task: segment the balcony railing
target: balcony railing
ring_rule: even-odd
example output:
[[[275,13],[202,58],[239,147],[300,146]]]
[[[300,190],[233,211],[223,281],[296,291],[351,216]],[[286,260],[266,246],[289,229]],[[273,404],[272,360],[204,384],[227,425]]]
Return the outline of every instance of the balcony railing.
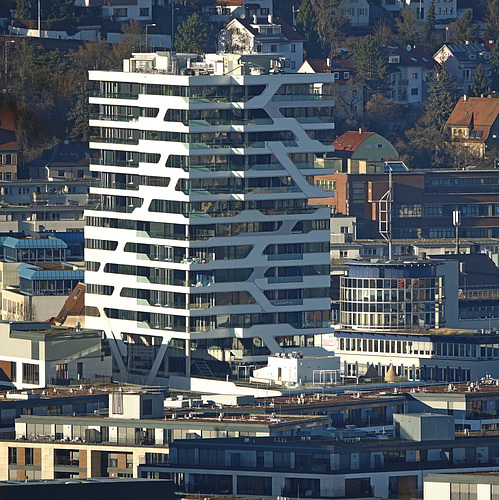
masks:
[[[138,99],[138,94],[132,93],[123,93],[109,92],[98,90],[92,90],[88,92],[90,97],[106,98],[129,99]]]

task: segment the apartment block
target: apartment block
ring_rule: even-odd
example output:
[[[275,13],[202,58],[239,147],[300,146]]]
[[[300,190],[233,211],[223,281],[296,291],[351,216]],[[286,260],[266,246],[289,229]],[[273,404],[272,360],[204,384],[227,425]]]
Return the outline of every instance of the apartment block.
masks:
[[[333,149],[334,122],[301,119],[304,107],[320,118],[324,109],[335,106],[328,86],[335,81],[332,74],[273,74],[272,57],[240,60],[240,56],[208,55],[202,60],[191,56],[173,57],[166,53],[136,54],[124,63],[124,72],[90,71],[91,104],[100,117],[89,122],[98,132],[89,145],[100,154],[98,159],[91,159],[91,170],[98,173],[101,185],[90,189],[100,200],[86,211],[86,300],[93,313],[87,318],[86,327],[103,329],[110,340],[121,378],[136,381],[164,380],[171,374],[183,376],[230,376],[238,364],[265,362],[268,355],[283,350],[275,338],[309,336],[313,345],[320,345],[321,335],[329,329],[329,208],[309,205],[308,200],[326,195],[323,190],[314,185],[313,175],[332,172],[322,158]]]

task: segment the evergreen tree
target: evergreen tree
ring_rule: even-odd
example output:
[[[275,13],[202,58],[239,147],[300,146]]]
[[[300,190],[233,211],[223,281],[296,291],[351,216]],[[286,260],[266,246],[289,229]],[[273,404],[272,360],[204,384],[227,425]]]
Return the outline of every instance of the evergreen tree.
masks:
[[[491,52],[491,60],[490,58],[491,64],[491,90],[498,92],[499,90],[499,47],[495,46]]]
[[[70,133],[70,138],[73,140],[77,140],[88,141],[91,134],[91,129],[89,125],[90,105],[88,101],[88,95],[87,82],[85,79],[81,84],[76,95],[76,100],[74,106],[69,111],[67,116],[68,120],[73,121],[73,126]]]
[[[40,12],[42,20],[53,19],[66,19],[72,17],[74,9],[74,0],[40,0]],[[16,17],[20,19],[37,19],[38,15],[38,0],[17,0],[16,11]]]
[[[486,18],[485,16],[486,24],[486,35],[488,38],[497,42],[499,39],[499,0],[489,0],[486,9]]]
[[[486,94],[488,92],[489,88],[488,80],[481,64],[479,64],[477,68],[473,77],[472,84],[472,89],[474,97],[479,97]]]
[[[479,28],[473,24],[473,12],[471,8],[470,8],[465,11],[462,17],[452,24],[452,38],[454,41],[463,43],[469,41],[467,42],[472,42],[476,39]]]
[[[426,121],[429,126],[433,127],[441,132],[455,105],[456,100],[455,95],[455,89],[454,78],[445,67],[441,67],[437,75],[430,81],[428,89],[428,96],[426,110]]]
[[[200,54],[204,53],[210,46],[213,35],[211,27],[195,12],[185,20],[178,28],[175,38],[175,49],[179,52],[192,52]]]
[[[303,0],[295,19],[295,26],[298,32],[299,32],[305,37],[305,46],[306,56],[309,58],[319,58],[323,56],[323,53],[316,27],[316,21],[314,8],[310,0]]]
[[[388,66],[386,58],[382,52],[379,44],[375,37],[371,35],[367,35],[360,40],[353,50],[353,57],[358,73],[359,77],[367,87],[368,93],[372,95],[377,92],[385,93],[387,83],[387,74]]]
[[[427,48],[431,50],[435,40],[435,26],[436,22],[435,1],[433,0],[432,1],[427,11],[425,20],[422,28],[421,37],[423,45]]]

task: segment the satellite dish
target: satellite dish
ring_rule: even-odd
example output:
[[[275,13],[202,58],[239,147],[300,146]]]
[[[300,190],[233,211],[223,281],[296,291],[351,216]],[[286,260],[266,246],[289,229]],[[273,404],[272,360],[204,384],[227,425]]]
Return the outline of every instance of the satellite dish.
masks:
[[[410,44],[406,46],[406,51],[410,52],[412,48],[412,47]]]
[[[245,19],[246,15],[244,13],[240,15],[240,19]]]
[[[67,145],[69,144],[69,140],[65,139],[67,140],[64,140],[64,144]]]

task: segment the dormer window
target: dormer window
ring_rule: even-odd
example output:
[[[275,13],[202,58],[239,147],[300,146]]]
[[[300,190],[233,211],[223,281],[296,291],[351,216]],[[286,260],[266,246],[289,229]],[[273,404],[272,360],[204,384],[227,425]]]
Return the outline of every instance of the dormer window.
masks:
[[[333,77],[335,80],[340,78],[340,76],[339,72],[334,72],[333,75]]]
[[[349,72],[344,72],[344,79],[347,80],[351,77],[350,76]]]
[[[476,55],[474,54],[470,54],[469,57],[470,60],[474,60],[476,59]]]

